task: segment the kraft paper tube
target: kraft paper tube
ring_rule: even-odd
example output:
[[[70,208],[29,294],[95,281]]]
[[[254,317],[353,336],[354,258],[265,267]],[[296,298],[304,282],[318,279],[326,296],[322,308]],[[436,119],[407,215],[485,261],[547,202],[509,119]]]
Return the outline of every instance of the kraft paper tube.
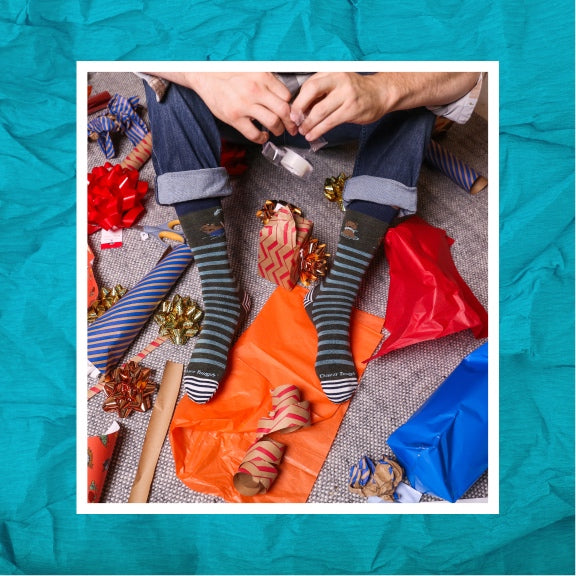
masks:
[[[159,390],[150,419],[144,442],[138,467],[128,502],[133,503],[147,503],[151,485],[161,450],[172,418],[179,392],[184,368],[183,364],[167,361]]]
[[[121,163],[122,168],[132,168],[139,170],[148,160],[151,156],[152,150],[152,134],[149,132],[132,150]]]

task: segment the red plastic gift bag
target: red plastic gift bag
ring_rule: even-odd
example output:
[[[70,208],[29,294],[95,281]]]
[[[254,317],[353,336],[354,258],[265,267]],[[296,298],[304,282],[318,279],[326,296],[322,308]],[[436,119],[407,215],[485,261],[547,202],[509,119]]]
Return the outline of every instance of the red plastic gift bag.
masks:
[[[230,502],[306,502],[350,402],[335,404],[328,400],[322,390],[314,369],[317,346],[316,332],[303,307],[304,288],[298,286],[292,290],[277,288],[254,321],[233,347],[229,360],[229,372],[211,401],[202,406],[185,397],[178,403],[171,425],[170,436],[177,477],[192,490],[219,496]],[[312,414],[312,425],[289,434],[273,433],[269,437],[287,446],[278,477],[267,493],[249,497],[240,495],[234,488],[233,479],[248,450],[256,439],[259,419],[267,416],[272,404],[271,390],[284,384],[293,384],[300,390],[303,400],[309,401]],[[352,316],[351,344],[358,374],[362,374],[367,366],[361,361],[373,352],[381,339],[383,319],[355,309]]]
[[[488,334],[488,319],[487,312],[460,275],[453,261],[450,248],[454,241],[444,230],[432,226],[415,215],[389,231],[385,238],[385,252],[389,263],[390,281],[385,327],[390,333],[379,350],[370,360],[377,358],[391,351],[423,341],[435,339],[470,328],[476,338],[485,338]]]

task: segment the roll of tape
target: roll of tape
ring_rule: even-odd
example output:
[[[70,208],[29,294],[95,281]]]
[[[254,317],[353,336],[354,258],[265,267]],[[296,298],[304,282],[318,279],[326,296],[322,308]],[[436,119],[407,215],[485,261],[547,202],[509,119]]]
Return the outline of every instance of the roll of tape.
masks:
[[[285,150],[285,154],[281,160],[280,164],[288,170],[288,171],[297,176],[303,178],[309,175],[313,171],[313,167],[309,162],[299,155],[291,150],[286,148]]]

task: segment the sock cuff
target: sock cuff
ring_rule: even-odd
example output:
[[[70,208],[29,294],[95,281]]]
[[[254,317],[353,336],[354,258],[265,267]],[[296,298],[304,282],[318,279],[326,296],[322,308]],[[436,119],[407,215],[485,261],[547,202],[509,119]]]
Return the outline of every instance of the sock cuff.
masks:
[[[371,251],[375,250],[389,227],[389,223],[359,211],[352,210],[348,209],[345,213],[341,229],[339,241],[343,241],[353,245],[357,244],[358,248],[362,248]]]

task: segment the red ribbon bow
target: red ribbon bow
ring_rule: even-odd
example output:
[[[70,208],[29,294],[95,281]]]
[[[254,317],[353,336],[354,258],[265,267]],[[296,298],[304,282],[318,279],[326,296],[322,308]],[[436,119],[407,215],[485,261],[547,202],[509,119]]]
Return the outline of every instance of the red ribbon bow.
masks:
[[[88,176],[88,233],[91,234],[102,228],[109,230],[114,230],[131,227],[144,210],[142,201],[148,190],[148,182],[139,181],[139,172],[132,168],[125,168],[118,165],[113,166],[108,162],[102,166],[95,167]]]

